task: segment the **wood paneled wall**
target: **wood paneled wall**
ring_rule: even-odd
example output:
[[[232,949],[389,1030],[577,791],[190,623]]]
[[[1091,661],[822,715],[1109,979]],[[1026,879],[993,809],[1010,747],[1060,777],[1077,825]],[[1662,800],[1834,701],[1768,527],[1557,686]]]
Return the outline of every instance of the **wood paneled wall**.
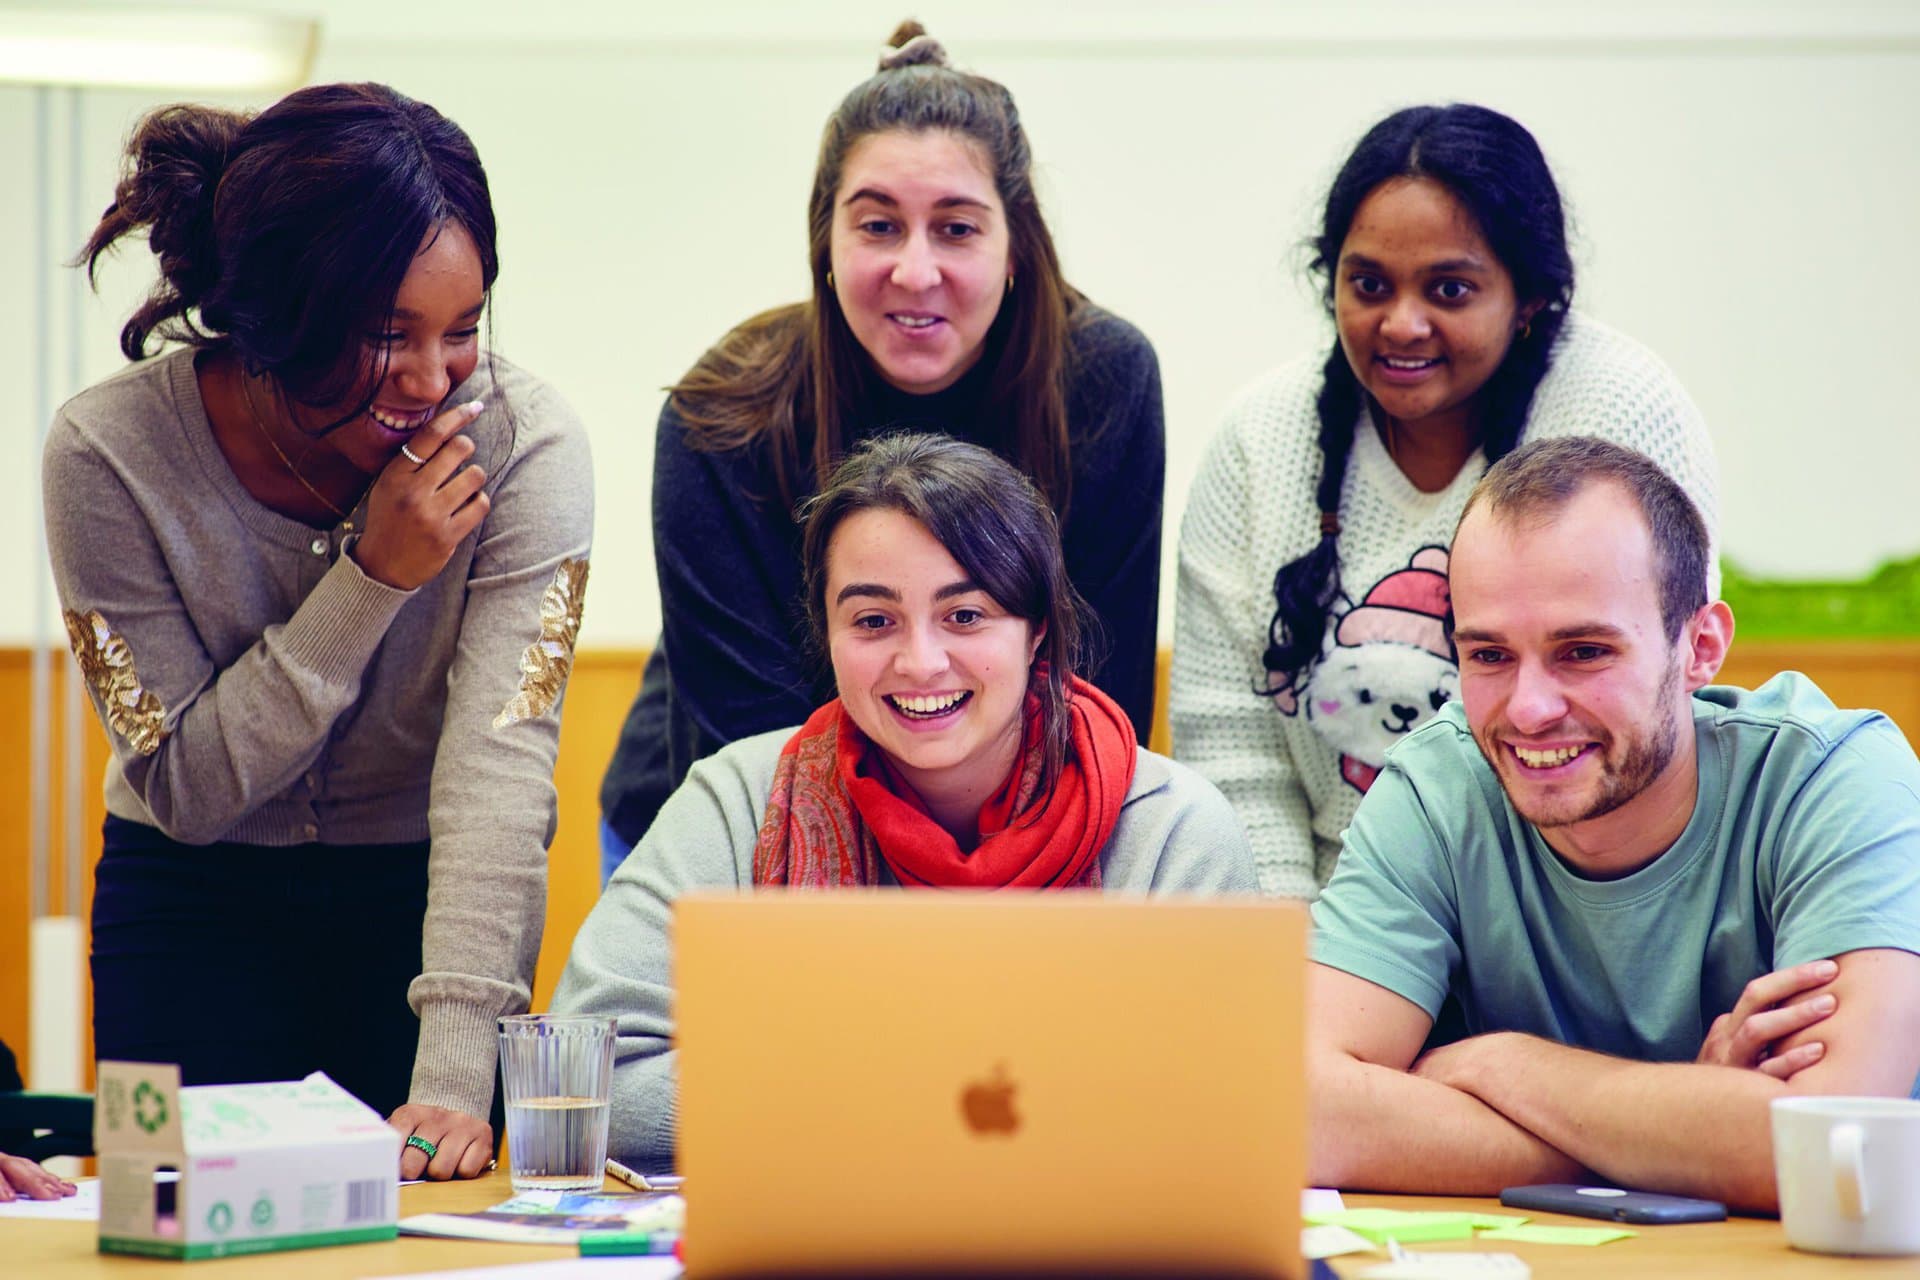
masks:
[[[0,1037],[16,1052],[22,1072],[28,1072],[29,962],[32,877],[30,862],[31,818],[31,654],[24,648],[0,648],[0,768],[0,874]],[[63,648],[52,654],[52,731],[48,821],[51,829],[50,908],[56,914],[75,914],[85,921],[90,913],[93,863],[98,856],[104,807],[100,782],[108,755],[106,740],[89,701],[83,709],[84,776],[81,790],[84,806],[79,849],[64,849],[64,822],[60,807],[64,792],[62,704],[66,682],[79,676],[70,657]],[[85,862],[79,903],[64,901],[69,857]],[[82,1021],[89,1030],[82,1060],[91,1061],[90,1014]]]
[[[547,924],[536,980],[534,1008],[548,1007],[572,939],[599,892],[598,787],[637,685],[646,654],[639,650],[591,650],[579,654],[568,693],[556,778],[560,799],[559,831],[550,856]],[[28,655],[23,649],[0,650],[0,705],[10,712],[0,730],[0,838],[7,852],[0,860],[0,1033],[25,1062],[28,1027],[27,964],[30,874],[26,852],[29,836]],[[1873,706],[1888,712],[1920,750],[1920,640],[1859,642],[1737,641],[1721,679],[1751,688],[1782,669],[1798,669],[1813,677],[1840,705]],[[86,849],[78,851],[89,867],[80,915],[86,915],[102,810],[98,782],[107,747],[95,718],[87,717]],[[1159,667],[1161,717],[1151,744],[1163,752],[1168,744],[1164,716],[1168,654],[1163,650]],[[66,679],[73,666],[63,653],[55,656],[56,679]],[[59,795],[59,743],[55,741],[54,795]],[[55,870],[56,906],[61,875]]]

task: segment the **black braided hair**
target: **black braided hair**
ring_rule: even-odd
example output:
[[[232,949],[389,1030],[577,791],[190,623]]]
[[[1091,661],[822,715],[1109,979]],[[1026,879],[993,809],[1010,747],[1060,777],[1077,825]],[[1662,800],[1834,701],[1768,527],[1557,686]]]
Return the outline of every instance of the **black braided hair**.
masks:
[[[1441,183],[1476,220],[1479,230],[1511,277],[1519,300],[1542,304],[1480,391],[1481,447],[1490,463],[1510,452],[1522,438],[1535,389],[1546,372],[1574,290],[1574,270],[1567,246],[1564,207],[1538,143],[1522,125],[1501,113],[1470,104],[1406,108],[1377,123],[1356,145],[1329,189],[1319,233],[1311,240],[1310,271],[1321,279],[1323,303],[1331,317],[1334,307],[1334,267],[1358,207],[1382,182],[1417,176]],[[1277,570],[1273,589],[1276,605],[1263,658],[1270,680],[1256,691],[1273,697],[1297,685],[1322,648],[1330,609],[1341,591],[1338,554],[1339,502],[1361,409],[1369,402],[1336,337],[1324,365],[1317,405],[1322,471],[1315,491],[1324,531],[1315,547]]]

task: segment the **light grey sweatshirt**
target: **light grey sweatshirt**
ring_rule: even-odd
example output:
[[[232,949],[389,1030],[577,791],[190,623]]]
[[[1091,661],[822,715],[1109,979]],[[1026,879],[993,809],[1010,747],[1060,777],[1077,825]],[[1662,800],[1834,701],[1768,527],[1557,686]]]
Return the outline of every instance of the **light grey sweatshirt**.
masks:
[[[787,728],[743,739],[696,764],[616,874],[580,929],[555,996],[556,1012],[614,1015],[618,1024],[609,1152],[635,1166],[672,1160],[677,1129],[676,1054],[672,1047],[670,921],[674,902],[681,893],[703,888],[751,887],[753,853],[780,752],[796,730]],[[1257,892],[1250,851],[1238,819],[1220,793],[1197,772],[1140,748],[1134,778],[1114,831],[1101,855],[1102,888],[1111,891],[1224,895]]]
[[[106,779],[107,810],[193,845],[232,840],[274,846],[432,841],[422,971],[408,991],[422,1025],[409,1099],[486,1116],[493,1091],[497,1014],[525,1010],[544,921],[546,853],[557,815],[553,776],[561,691],[578,628],[592,520],[591,462],[584,427],[556,393],[504,360],[485,362],[454,396],[489,404],[470,428],[492,508],[433,581],[407,593],[369,579],[343,550],[358,532],[316,529],[264,507],[243,488],[218,447],[199,395],[189,350],[147,360],[80,394],[60,410],[45,445],[43,485],[54,576],[72,642],[113,748]],[[339,945],[355,946],[349,921]]]

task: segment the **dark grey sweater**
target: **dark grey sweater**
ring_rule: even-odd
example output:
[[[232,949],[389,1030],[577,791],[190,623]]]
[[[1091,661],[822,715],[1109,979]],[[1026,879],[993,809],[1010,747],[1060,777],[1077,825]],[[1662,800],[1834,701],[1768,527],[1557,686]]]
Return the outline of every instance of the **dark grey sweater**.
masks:
[[[669,400],[660,415],[654,458],[652,522],[664,627],[601,789],[602,815],[628,842],[637,841],[693,762],[732,741],[782,725],[799,723],[833,694],[830,676],[809,659],[805,630],[799,526],[779,496],[770,449],[755,446],[715,454],[691,447],[685,425]],[[1122,705],[1143,744],[1152,731],[1165,451],[1161,388],[1156,355],[1145,337],[1127,321],[1084,303],[1072,331],[1068,409],[1072,494],[1061,534],[1068,574],[1093,611],[1104,639],[1104,660],[1089,668],[1089,678]],[[875,381],[859,419],[843,424],[847,445],[898,430],[939,431],[1007,454],[1003,418],[986,403],[987,359],[946,391],[918,397]],[[800,457],[810,459],[811,438],[801,441]]]

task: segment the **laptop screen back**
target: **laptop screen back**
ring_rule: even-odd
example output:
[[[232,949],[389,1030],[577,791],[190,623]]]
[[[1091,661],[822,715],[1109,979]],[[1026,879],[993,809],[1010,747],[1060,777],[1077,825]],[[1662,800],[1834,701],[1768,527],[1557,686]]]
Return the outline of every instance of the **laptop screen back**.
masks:
[[[687,1260],[692,1277],[769,1271],[1039,1270],[1300,1275],[1298,1214],[1305,1169],[1303,1033],[1306,917],[1298,904],[1251,900],[1140,900],[1091,893],[969,894],[886,891],[687,896],[675,908],[680,1167],[688,1180]]]

